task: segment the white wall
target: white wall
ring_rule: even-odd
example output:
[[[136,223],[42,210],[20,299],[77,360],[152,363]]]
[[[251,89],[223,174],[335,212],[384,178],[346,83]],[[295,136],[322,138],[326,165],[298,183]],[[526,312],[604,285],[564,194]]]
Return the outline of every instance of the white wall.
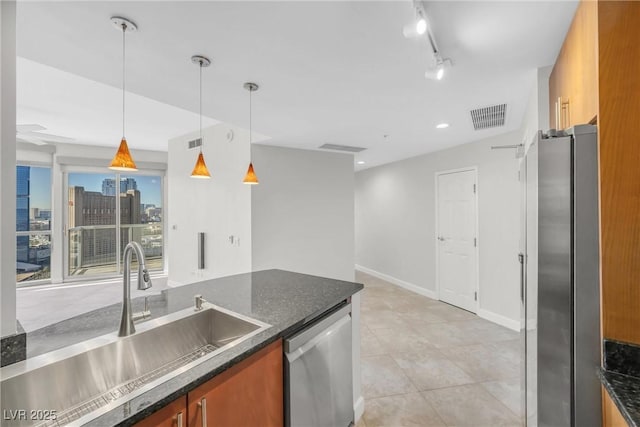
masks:
[[[538,96],[537,94],[538,108],[538,128],[545,131],[550,128],[549,113],[549,81],[550,75],[553,69],[552,65],[546,67],[542,67],[537,70],[537,88]]]
[[[15,281],[16,249],[15,229],[16,217],[16,176],[15,172],[16,156],[15,148],[16,144],[15,134],[16,114],[16,37],[15,33],[16,17],[16,3],[12,1],[0,1],[0,139],[0,263],[0,335],[4,336],[16,333],[16,285]]]
[[[527,150],[535,138],[538,130],[548,131],[549,127],[549,79],[553,66],[546,66],[538,69],[534,71],[535,75],[534,83],[531,89],[521,128],[522,130],[522,142]]]
[[[361,171],[355,175],[356,264],[414,286],[428,295],[436,293],[435,260],[435,172],[471,166],[478,166],[479,244],[479,314],[516,329],[519,323],[519,266],[517,260],[519,232],[519,204],[518,161],[513,150],[490,150],[491,145],[507,145],[521,143],[522,132],[515,132]]]
[[[260,183],[252,189],[252,270],[275,268],[345,280],[354,280],[354,184],[353,157],[347,154],[253,145],[253,160]]]
[[[248,133],[242,129],[220,124],[203,130],[204,142],[203,151],[212,179],[195,179],[190,177],[199,149],[187,149],[187,142],[198,137],[196,132],[169,141],[168,200],[169,280],[171,284],[184,284],[223,276],[251,271],[251,188],[242,183],[249,161]],[[197,270],[197,232],[206,232],[205,270]],[[228,143],[226,135],[231,128],[236,136]],[[234,236],[234,244],[230,242],[229,236]]]

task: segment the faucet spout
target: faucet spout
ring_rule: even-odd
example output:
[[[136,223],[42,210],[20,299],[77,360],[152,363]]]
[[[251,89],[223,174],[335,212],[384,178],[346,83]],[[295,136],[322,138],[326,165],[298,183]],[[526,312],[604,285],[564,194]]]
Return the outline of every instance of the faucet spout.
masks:
[[[132,253],[135,253],[138,264],[138,281],[137,286],[139,290],[144,290],[149,289],[152,285],[149,273],[146,267],[144,255],[142,248],[138,242],[129,242],[125,248],[123,256],[123,302],[121,319],[118,336],[123,337],[135,333],[134,318],[139,318],[132,313],[131,302],[130,285]]]

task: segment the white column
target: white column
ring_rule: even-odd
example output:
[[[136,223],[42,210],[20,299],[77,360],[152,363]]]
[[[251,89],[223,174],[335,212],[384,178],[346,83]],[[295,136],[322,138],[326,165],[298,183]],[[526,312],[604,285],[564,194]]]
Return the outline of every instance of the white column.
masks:
[[[4,336],[16,333],[16,278],[15,274],[16,258],[16,119],[16,1],[0,1],[0,310],[0,335]]]

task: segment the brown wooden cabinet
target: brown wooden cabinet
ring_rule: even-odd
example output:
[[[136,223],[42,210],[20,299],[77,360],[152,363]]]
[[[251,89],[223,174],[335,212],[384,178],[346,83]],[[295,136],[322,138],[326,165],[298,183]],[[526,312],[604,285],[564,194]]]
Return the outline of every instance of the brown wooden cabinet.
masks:
[[[255,426],[268,427],[282,427],[284,423],[283,364],[282,340],[280,339],[220,374],[136,424],[137,427],[251,427]]]
[[[607,391],[602,387],[603,405],[603,427],[628,427],[628,424],[620,412],[615,404],[610,397]]]
[[[151,415],[150,416],[135,424],[135,427],[187,427],[187,396],[182,396]]]
[[[600,177],[600,217],[602,338],[640,344],[640,230],[640,145],[638,141],[640,134],[640,26],[640,1],[598,1],[599,60],[599,104],[598,127]]]
[[[283,362],[282,341],[279,340],[195,389],[188,394],[188,403],[189,427],[240,427],[245,426],[282,427],[284,414],[283,397]]]
[[[550,77],[549,84],[549,101],[550,127],[558,129],[564,129],[579,124],[594,123],[598,113],[598,28],[597,16],[598,3],[594,1],[582,1],[579,5]]]

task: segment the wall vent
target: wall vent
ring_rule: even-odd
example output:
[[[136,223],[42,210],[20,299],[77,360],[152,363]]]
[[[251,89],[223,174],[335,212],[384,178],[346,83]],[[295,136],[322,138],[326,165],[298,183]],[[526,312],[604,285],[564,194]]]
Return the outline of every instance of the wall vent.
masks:
[[[192,149],[198,147],[200,147],[202,144],[202,138],[196,138],[198,139],[188,141],[188,149]]]
[[[475,109],[470,111],[472,122],[475,130],[481,130],[495,127],[504,126],[505,122],[506,108],[506,103],[492,106]]]
[[[349,152],[353,153],[357,153],[366,150],[366,148],[351,146],[342,145],[334,144],[330,144],[326,143],[319,147],[320,149],[331,150]]]

